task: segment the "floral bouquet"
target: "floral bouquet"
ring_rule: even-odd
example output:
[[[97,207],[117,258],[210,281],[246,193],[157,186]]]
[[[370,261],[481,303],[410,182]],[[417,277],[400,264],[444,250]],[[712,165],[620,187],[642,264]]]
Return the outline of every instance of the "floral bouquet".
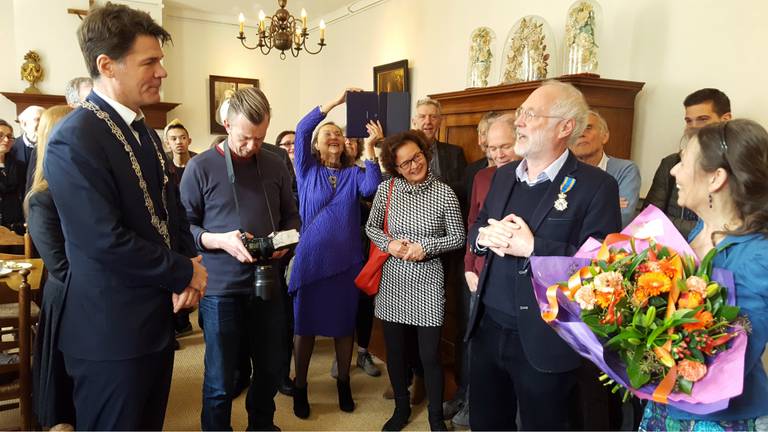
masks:
[[[727,408],[729,399],[742,393],[747,321],[738,315],[732,275],[727,271],[712,268],[712,260],[717,250],[713,250],[698,263],[690,247],[662,212],[651,205],[619,234],[610,234],[602,244],[593,239],[586,242],[574,257],[531,257],[534,289],[543,317],[566,342],[580,354],[595,363],[606,374],[599,378],[616,391],[623,387],[639,398],[665,403],[695,414],[706,414]]]

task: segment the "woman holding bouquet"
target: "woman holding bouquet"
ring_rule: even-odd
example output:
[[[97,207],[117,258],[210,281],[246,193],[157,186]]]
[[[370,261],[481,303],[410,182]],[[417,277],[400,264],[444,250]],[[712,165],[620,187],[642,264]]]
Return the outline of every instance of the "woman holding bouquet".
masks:
[[[745,359],[744,387],[741,396],[731,399],[727,409],[707,415],[694,415],[666,405],[649,402],[640,426],[640,430],[764,430],[768,428],[768,378],[761,360],[768,336],[768,132],[754,121],[740,119],[712,125],[688,133],[688,140],[681,152],[681,161],[670,171],[676,180],[678,191],[678,204],[694,211],[701,218],[689,237],[690,245],[699,257],[704,257],[713,247],[718,250],[712,265],[731,271],[734,276],[737,305],[752,324]]]

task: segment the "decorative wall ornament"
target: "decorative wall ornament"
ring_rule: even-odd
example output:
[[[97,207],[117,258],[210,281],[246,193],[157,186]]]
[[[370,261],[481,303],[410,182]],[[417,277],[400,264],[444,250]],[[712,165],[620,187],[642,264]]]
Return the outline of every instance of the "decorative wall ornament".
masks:
[[[597,23],[600,12],[599,4],[593,0],[578,0],[569,8],[566,20],[564,51],[564,74],[581,74],[586,73],[597,74],[599,64],[598,60]]]
[[[499,81],[504,84],[543,79],[550,75],[554,68],[551,63],[553,59],[550,53],[556,52],[550,28],[541,16],[530,15],[520,19],[509,32],[502,57],[502,67]]]
[[[39,94],[42,92],[34,85],[38,82],[41,81],[44,76],[44,71],[40,63],[41,58],[35,51],[28,51],[24,58],[25,62],[21,66],[20,71],[21,79],[26,81],[31,85],[23,91],[26,93]]]
[[[489,78],[493,56],[493,46],[496,36],[492,29],[485,27],[479,27],[472,32],[470,37],[469,58],[468,62],[467,83],[467,88],[487,87],[489,83]]]

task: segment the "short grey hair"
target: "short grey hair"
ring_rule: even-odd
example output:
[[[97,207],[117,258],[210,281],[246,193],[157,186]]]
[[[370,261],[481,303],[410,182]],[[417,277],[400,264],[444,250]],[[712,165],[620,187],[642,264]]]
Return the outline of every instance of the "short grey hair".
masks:
[[[33,118],[37,114],[41,113],[45,110],[43,107],[35,105],[30,105],[21,112],[18,116],[19,122],[25,122]]]
[[[440,102],[429,97],[424,97],[426,98],[419,99],[416,104],[416,109],[417,109],[421,106],[428,105],[436,107],[438,114],[438,115],[442,115],[442,108]]]
[[[501,114],[494,118],[491,124],[496,125],[494,124],[500,123],[506,125],[509,129],[514,134],[516,130],[516,124],[517,116],[511,113],[504,113],[506,114]],[[489,128],[490,130],[490,123]]]
[[[254,125],[261,124],[271,113],[271,107],[265,95],[260,89],[253,87],[241,89],[235,92],[229,100],[227,112],[227,119],[231,121],[240,113]]]
[[[574,144],[584,131],[586,127],[588,119],[589,107],[582,93],[573,85],[555,80],[548,80],[543,83],[541,87],[553,87],[561,93],[550,110],[550,115],[562,117],[565,120],[574,120],[574,126],[573,130],[567,141],[567,144]]]
[[[79,90],[82,85],[85,84],[93,85],[93,80],[89,77],[76,77],[71,80],[66,84],[65,89],[65,96],[67,104],[71,106],[77,105],[82,102],[79,95]]]
[[[487,134],[487,132],[492,122],[502,115],[501,113],[494,111],[489,111],[484,114],[478,123],[477,127],[477,131],[479,135],[483,135]]]
[[[609,133],[609,129],[606,120],[602,117],[600,113],[594,110],[590,110],[587,115],[594,115],[597,119],[598,125],[602,132],[605,133]]]

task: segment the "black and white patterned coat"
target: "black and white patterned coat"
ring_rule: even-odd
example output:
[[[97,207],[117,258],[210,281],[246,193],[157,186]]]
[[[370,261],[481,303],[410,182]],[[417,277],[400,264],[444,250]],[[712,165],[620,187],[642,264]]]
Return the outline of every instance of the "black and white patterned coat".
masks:
[[[426,255],[424,260],[419,262],[405,261],[390,255],[384,265],[380,287],[375,304],[375,315],[382,320],[418,326],[439,326],[443,324],[445,298],[443,268],[439,255],[464,246],[465,234],[458,199],[450,187],[430,175],[423,183],[411,184],[401,178],[395,178],[388,215],[389,238],[383,233],[385,209],[390,181],[382,182],[378,188],[366,227],[367,234],[380,250],[385,251],[391,239],[404,239],[421,244]]]

